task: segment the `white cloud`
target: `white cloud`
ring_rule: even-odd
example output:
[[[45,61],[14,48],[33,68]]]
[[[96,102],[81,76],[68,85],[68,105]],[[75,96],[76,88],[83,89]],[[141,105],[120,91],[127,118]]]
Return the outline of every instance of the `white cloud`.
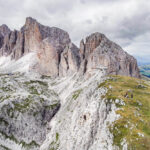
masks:
[[[37,19],[41,23],[50,26],[54,26],[59,27],[65,30],[70,34],[72,41],[79,45],[79,41],[86,36],[94,32],[101,32],[105,34],[112,40],[119,44],[124,48],[131,54],[136,55],[141,55],[140,49],[144,49],[142,53],[146,55],[150,54],[148,50],[149,45],[145,38],[145,33],[149,39],[150,35],[150,1],[146,0],[84,0],[24,0],[0,0],[0,24],[6,23],[11,29],[17,28],[18,30],[24,23],[26,17],[30,16]]]

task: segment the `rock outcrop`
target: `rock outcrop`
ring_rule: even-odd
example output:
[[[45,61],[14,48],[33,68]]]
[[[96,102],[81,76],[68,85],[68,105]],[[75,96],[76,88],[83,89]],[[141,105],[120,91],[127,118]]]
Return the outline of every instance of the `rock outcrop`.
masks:
[[[106,68],[108,74],[122,75],[135,77],[140,78],[139,71],[136,60],[131,56],[124,51],[123,51],[121,47],[111,41],[104,35],[100,33],[95,33],[86,38],[86,41],[82,40],[80,44],[80,49],[77,48],[71,41],[69,36],[67,32],[58,28],[54,27],[50,27],[44,26],[39,23],[34,19],[30,17],[28,17],[25,24],[20,31],[14,30],[16,31],[12,31],[5,25],[0,26],[0,56],[11,56],[11,58],[17,60],[23,56],[31,52],[35,52],[37,57],[37,61],[35,65],[30,67],[32,71],[40,72],[40,74],[52,76],[56,77],[57,76],[64,76],[79,72],[82,74],[86,74],[94,69]]]

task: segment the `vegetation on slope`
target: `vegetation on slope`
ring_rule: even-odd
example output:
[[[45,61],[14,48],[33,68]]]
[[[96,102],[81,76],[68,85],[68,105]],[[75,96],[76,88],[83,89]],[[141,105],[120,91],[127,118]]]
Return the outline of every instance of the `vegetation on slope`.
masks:
[[[109,103],[111,102],[115,102],[117,107],[119,108],[116,113],[120,115],[120,118],[114,122],[114,123],[110,128],[110,130],[114,137],[114,145],[118,146],[121,150],[123,146],[123,141],[126,141],[128,145],[128,149],[131,150],[146,150],[150,149],[150,82],[134,78],[121,76],[113,76],[100,85],[105,87],[109,90],[108,91],[105,97]]]

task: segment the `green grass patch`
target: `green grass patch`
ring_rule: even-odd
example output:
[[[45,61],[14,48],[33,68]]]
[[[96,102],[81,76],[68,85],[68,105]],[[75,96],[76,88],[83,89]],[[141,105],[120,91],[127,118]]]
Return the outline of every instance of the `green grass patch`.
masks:
[[[59,133],[56,133],[56,141],[58,141],[59,137]]]
[[[56,140],[51,142],[48,149],[51,150],[58,150],[59,146],[59,134],[60,133],[56,132]]]
[[[80,90],[75,91],[72,96],[72,97],[75,101],[79,96],[82,91],[82,89],[78,89]]]
[[[23,102],[18,102],[14,101],[12,102],[14,105],[14,110],[18,111],[23,113],[23,112],[27,111],[30,106],[33,102],[33,100],[28,98],[25,99],[21,101]]]
[[[47,86],[49,85],[45,82],[38,80],[29,80],[31,81],[23,82],[27,85],[34,84],[34,83],[38,83],[38,84],[43,86]]]
[[[132,150],[146,150],[150,149],[150,83],[147,81],[134,78],[130,77],[120,76],[111,76],[109,79],[99,85],[99,89],[101,87],[105,87],[109,90],[108,91],[105,97],[106,98],[108,103],[111,102],[115,101],[116,99],[123,100],[125,104],[126,105],[115,105],[120,108],[122,108],[115,113],[119,114],[121,116],[120,119],[116,120],[112,126],[111,125],[110,130],[114,137],[114,145],[117,145],[121,150],[122,148],[121,142],[122,142],[124,138],[126,140],[128,144],[128,148]]]

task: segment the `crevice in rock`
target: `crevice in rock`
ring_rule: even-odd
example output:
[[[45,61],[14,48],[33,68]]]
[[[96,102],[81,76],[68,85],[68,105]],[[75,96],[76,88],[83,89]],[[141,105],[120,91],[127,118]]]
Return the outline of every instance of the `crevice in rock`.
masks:
[[[13,44],[16,45],[17,39],[18,38],[17,35],[17,31],[15,29],[14,33],[15,31],[15,40]]]
[[[58,73],[58,77],[60,73],[59,71],[61,70],[59,70],[61,59],[61,53],[63,52],[57,52],[58,56],[58,67],[57,65]]]
[[[67,70],[69,70],[69,68],[68,57],[66,57],[64,56],[67,66]]]
[[[132,64],[130,62],[129,69],[130,76],[132,76]]]
[[[25,51],[25,37],[24,32],[21,34],[23,34],[22,38],[23,36],[22,43],[22,51],[21,49],[22,54],[20,55],[23,55]]]
[[[84,62],[84,67],[83,74],[86,73],[87,69],[87,64],[88,62],[86,58]]]
[[[0,49],[3,45],[4,37],[0,35]]]

